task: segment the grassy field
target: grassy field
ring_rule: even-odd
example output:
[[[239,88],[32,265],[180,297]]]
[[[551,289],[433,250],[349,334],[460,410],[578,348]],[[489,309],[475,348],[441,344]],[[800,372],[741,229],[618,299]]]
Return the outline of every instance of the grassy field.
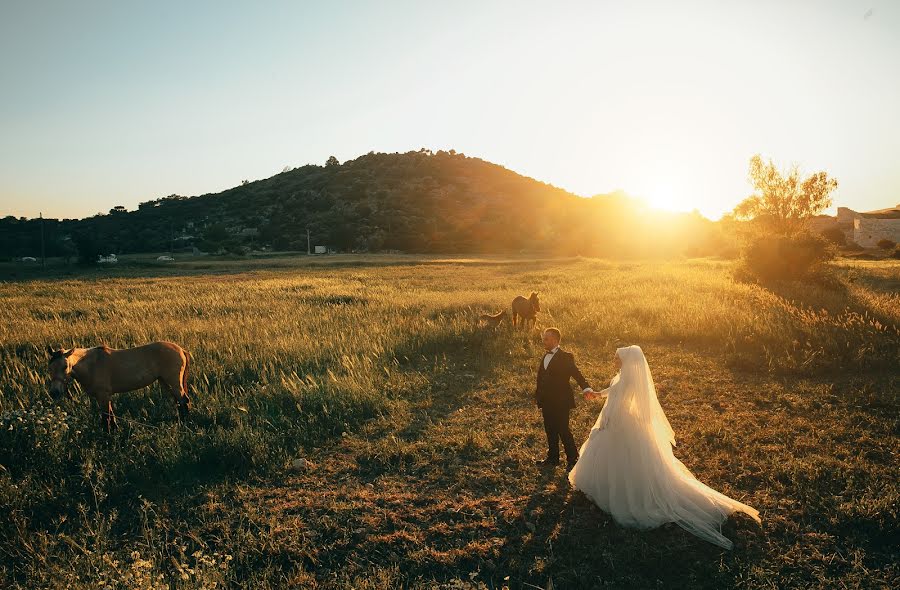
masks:
[[[899,586],[900,434],[900,261],[836,263],[841,288],[791,285],[768,289],[732,281],[730,262],[700,260],[674,263],[334,256],[182,261],[167,265],[136,261],[84,275],[34,270],[0,285],[0,586],[12,588],[548,588],[895,588]],[[541,474],[531,465],[545,447],[539,414],[530,398],[540,349],[538,332],[477,329],[477,314],[507,307],[513,296],[539,290],[544,307],[537,326],[557,325],[592,385],[604,385],[612,376],[614,347],[635,343],[644,347],[678,443],[675,453],[703,482],[760,510],[763,524],[732,518],[724,528],[737,547],[725,552],[671,525],[647,533],[621,529],[580,494],[571,491],[562,471]],[[174,340],[192,351],[192,417],[179,425],[173,403],[157,386],[116,398],[120,430],[109,437],[100,430],[95,410],[80,390],[58,405],[46,395],[46,344],[130,346],[157,339]],[[572,417],[577,443],[583,440],[604,402],[581,402]],[[306,470],[291,468],[297,457],[313,462]]]

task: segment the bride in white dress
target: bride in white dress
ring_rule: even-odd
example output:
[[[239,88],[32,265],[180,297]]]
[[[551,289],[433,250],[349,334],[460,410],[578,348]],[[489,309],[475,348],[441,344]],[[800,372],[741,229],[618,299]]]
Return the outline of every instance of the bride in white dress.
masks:
[[[721,525],[732,512],[742,511],[760,523],[759,512],[702,484],[673,454],[674,433],[659,403],[649,367],[639,345],[616,349],[621,369],[604,393],[608,393],[608,400],[580,451],[580,458],[568,476],[573,487],[581,491],[623,526],[642,529],[653,528],[671,521],[697,536],[727,549],[732,549],[732,542],[721,534]]]

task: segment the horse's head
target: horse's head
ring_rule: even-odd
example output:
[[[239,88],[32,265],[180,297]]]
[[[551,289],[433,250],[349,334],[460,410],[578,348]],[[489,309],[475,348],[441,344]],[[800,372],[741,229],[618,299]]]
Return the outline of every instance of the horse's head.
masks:
[[[58,399],[66,393],[68,385],[72,377],[72,370],[69,359],[74,350],[54,349],[48,346],[47,351],[49,355],[50,391],[51,397]]]
[[[537,292],[532,292],[529,298],[529,300],[535,312],[541,311]]]

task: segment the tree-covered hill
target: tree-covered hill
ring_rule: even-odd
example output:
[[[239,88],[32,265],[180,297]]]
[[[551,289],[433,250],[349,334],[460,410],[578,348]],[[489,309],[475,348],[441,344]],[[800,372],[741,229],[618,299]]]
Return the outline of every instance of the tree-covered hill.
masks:
[[[333,156],[324,166],[307,165],[218,193],[187,198],[175,195],[141,203],[136,212],[115,206],[109,213],[79,220],[43,220],[47,256],[75,256],[90,259],[97,253],[155,252],[194,247],[210,252],[269,247],[278,250],[306,250],[308,229],[313,243],[344,251],[399,251],[419,253],[548,253],[564,255],[644,255],[650,253],[678,254],[686,250],[718,248],[717,227],[698,215],[650,212],[622,193],[584,198],[489,162],[450,151],[422,150],[405,153],[370,153],[340,164]],[[0,219],[0,257],[40,256],[40,221],[8,217]]]

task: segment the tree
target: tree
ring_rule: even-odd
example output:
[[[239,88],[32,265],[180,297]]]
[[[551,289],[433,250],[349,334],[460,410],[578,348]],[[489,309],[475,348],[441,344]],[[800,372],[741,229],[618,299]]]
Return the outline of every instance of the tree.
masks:
[[[67,266],[71,263],[72,258],[78,257],[79,252],[75,242],[68,236],[61,239],[58,244],[58,248]]]
[[[800,170],[795,166],[791,167],[786,174],[782,173],[771,160],[765,163],[759,154],[751,157],[749,169],[749,179],[755,190],[754,194],[745,199],[733,210],[736,218],[756,220],[769,232],[784,235],[793,235],[803,228],[807,219],[819,214],[833,203],[830,195],[838,186],[837,180],[829,177],[825,172],[817,172],[803,179]]]
[[[72,237],[78,254],[79,263],[83,265],[88,265],[95,264],[98,258],[101,254],[100,246],[92,233],[85,232],[77,234]]]
[[[222,249],[228,249],[230,243],[234,241],[226,226],[222,222],[217,222],[206,227],[203,231],[201,240],[198,245],[201,250],[214,253]]]
[[[340,165],[340,163],[336,157],[332,155],[328,158],[326,162],[326,166],[335,166]]]

